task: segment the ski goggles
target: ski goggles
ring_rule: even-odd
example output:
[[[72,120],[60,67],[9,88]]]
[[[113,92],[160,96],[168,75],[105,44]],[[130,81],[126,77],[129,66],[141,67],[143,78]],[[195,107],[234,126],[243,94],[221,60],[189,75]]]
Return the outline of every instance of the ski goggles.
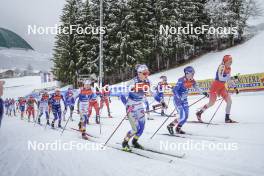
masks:
[[[145,76],[149,76],[150,72],[147,70],[145,71],[139,73],[141,73]]]

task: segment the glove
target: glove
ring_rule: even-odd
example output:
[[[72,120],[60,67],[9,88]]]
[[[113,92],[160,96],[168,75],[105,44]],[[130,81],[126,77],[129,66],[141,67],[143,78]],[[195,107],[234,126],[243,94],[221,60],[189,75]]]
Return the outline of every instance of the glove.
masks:
[[[167,108],[167,106],[165,102],[163,102],[165,101],[161,102],[161,104],[163,108]]]
[[[80,114],[80,112],[78,108],[77,110],[77,114]]]
[[[201,93],[208,98],[209,98],[209,94],[206,92]]]
[[[239,78],[238,75],[236,75],[230,78],[233,80],[238,81]]]
[[[239,94],[239,89],[238,91],[237,87],[234,87],[235,93],[238,94]]]
[[[134,108],[133,106],[127,106],[127,112],[131,112]]]

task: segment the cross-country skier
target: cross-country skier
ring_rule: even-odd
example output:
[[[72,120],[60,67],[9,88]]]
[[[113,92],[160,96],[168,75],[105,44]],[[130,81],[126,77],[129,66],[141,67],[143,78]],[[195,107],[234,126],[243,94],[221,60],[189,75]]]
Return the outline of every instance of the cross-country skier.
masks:
[[[98,89],[97,91],[97,88],[94,87],[94,83],[93,83],[89,86],[91,86],[91,90],[93,91],[93,95],[92,93],[90,100],[89,101],[88,116],[89,119],[92,113],[92,109],[94,108],[96,113],[95,119],[97,124],[101,123],[100,122],[99,105],[98,106],[97,95],[101,94],[100,93]]]
[[[237,94],[239,92],[235,85],[235,80],[239,79],[238,78],[237,76],[231,77],[231,69],[232,59],[231,55],[225,55],[223,58],[222,62],[219,66],[217,70],[215,79],[211,86],[210,91],[210,96],[209,103],[208,103],[201,108],[201,110],[196,113],[198,121],[202,122],[201,116],[204,111],[215,104],[217,97],[217,96],[221,96],[225,101],[226,103],[226,107],[225,112],[226,110],[225,121],[227,123],[233,123],[237,122],[231,119],[230,120],[230,116],[232,101],[231,97],[229,94],[227,89],[226,88],[226,83],[231,84],[234,88]]]
[[[150,81],[148,80],[149,72],[148,67],[144,64],[140,65],[138,65],[136,69],[137,71],[137,76],[131,80],[128,84],[129,90],[128,96],[126,104],[126,108],[128,119],[132,128],[126,135],[123,142],[122,143],[123,150],[127,151],[131,151],[129,144],[128,145],[129,140],[133,137],[132,141],[132,145],[137,148],[143,148],[138,142],[139,137],[141,136],[144,130],[145,124],[145,114],[143,105],[144,103],[144,97],[146,93],[151,92],[152,95],[152,93],[150,89]],[[123,99],[121,95],[121,100]]]
[[[16,116],[15,105],[15,101],[13,97],[11,100],[10,98],[9,109],[9,116],[12,116],[12,111],[15,117]]]
[[[155,110],[156,108],[161,106],[165,108],[162,108],[161,111],[161,115],[164,116],[164,109],[167,107],[167,106],[164,99],[164,91],[169,88],[170,88],[169,84],[167,82],[167,77],[163,75],[163,76],[160,77],[161,81],[158,84],[156,88],[156,92],[154,94],[154,99],[158,102],[160,103],[156,105],[153,105],[153,109]]]
[[[4,112],[4,103],[1,97],[2,97],[3,93],[3,86],[5,82],[4,81],[0,81],[0,126],[1,128],[1,124]]]
[[[51,95],[50,99],[49,97],[49,102],[51,105],[52,111],[54,118],[52,122],[51,127],[54,128],[55,126],[55,122],[58,118],[58,126],[59,128],[63,127],[61,125],[61,119],[62,121],[61,117],[62,113],[61,108],[61,102],[62,100],[65,105],[65,102],[63,96],[61,94],[60,89],[56,88],[58,89],[55,89],[55,93]]]
[[[8,115],[9,113],[9,99],[7,97],[4,102],[6,113],[5,111],[5,115]]]
[[[87,139],[86,132],[86,126],[89,122],[88,115],[89,101],[96,95],[94,95],[95,93],[91,86],[91,82],[90,80],[86,80],[85,82],[84,80],[83,86],[80,90],[78,97],[78,101],[77,105],[78,113],[80,113],[80,117],[81,116],[79,124],[78,123],[79,129],[82,133],[82,137],[83,139]]]
[[[70,109],[70,118],[72,122],[73,120],[72,116],[73,114],[75,102],[75,98],[74,97],[72,88],[68,88],[68,89],[65,95],[65,108],[63,112],[63,119],[65,122],[66,118],[65,118],[68,108]]]
[[[29,97],[29,98],[26,103],[27,105],[28,120],[29,123],[30,121],[31,114],[33,118],[33,121],[35,121],[35,111],[34,104],[38,105],[37,104],[37,101],[35,99],[31,94]]]
[[[19,103],[17,99],[15,105],[16,103],[16,113],[19,113]]]
[[[25,98],[24,97],[20,97],[18,101],[19,105],[20,115],[22,121],[24,117],[24,115],[26,103],[27,102]]]
[[[110,111],[110,109],[109,105],[111,101],[110,98],[110,91],[108,87],[109,86],[105,86],[100,93],[100,110],[102,111],[104,104],[106,105],[108,113],[108,117],[111,118],[112,118]]]
[[[203,92],[198,86],[194,78],[195,71],[193,67],[189,66],[188,66],[184,68],[184,73],[185,75],[179,79],[172,91],[173,91],[173,99],[175,107],[180,115],[179,120],[179,121],[176,119],[167,126],[167,128],[170,134],[174,134],[174,129],[173,129],[176,125],[176,132],[180,134],[185,134],[185,132],[181,129],[183,125],[184,125],[188,118],[189,112],[189,107],[187,98],[190,87],[196,89],[199,93],[204,95],[208,97],[209,96],[207,92]]]
[[[48,113],[49,109],[49,95],[47,91],[44,91],[41,96],[40,100],[38,102],[39,115],[38,118],[38,124],[41,124],[41,116],[45,113],[47,124],[47,125],[51,124],[49,122],[49,111]]]

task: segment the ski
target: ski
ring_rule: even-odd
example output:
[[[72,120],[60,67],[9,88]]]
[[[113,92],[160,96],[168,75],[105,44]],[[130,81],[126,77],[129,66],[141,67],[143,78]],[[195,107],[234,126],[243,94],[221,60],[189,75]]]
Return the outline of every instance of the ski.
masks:
[[[137,150],[141,150],[154,153],[163,155],[172,157],[179,158],[181,159],[185,157],[185,153],[181,154],[174,154],[168,153],[153,149],[145,147],[142,149],[136,148],[132,146],[130,146],[133,150],[131,151]],[[116,143],[120,145],[122,144],[120,143]]]
[[[183,134],[185,135],[189,136],[187,135],[192,136],[205,137],[212,138],[216,138],[227,139],[230,137],[226,136],[218,136],[214,135],[216,136],[211,135],[201,134],[187,133]]]
[[[156,155],[156,153],[144,150],[142,150],[134,148],[130,151],[127,151],[123,150],[123,149],[120,145],[116,146],[111,145],[107,145],[107,147],[122,151],[128,153],[143,157],[149,159],[158,161],[168,163],[173,163],[174,161],[173,159],[169,158],[166,156],[161,157],[161,155]]]
[[[173,134],[166,133],[162,134],[158,134],[156,135],[161,135],[173,137],[182,138],[188,139],[199,140],[214,141],[216,141],[216,139],[204,137],[198,136],[194,136],[182,134]]]
[[[90,137],[97,138],[98,138],[98,137],[90,134],[86,132],[85,133],[86,135]],[[72,128],[69,128],[75,131],[77,131],[81,133],[82,132],[78,129],[70,127]]]
[[[163,116],[172,117],[176,117],[178,115],[176,114],[169,115],[165,113],[164,113]],[[154,111],[151,112],[157,114],[162,115],[162,113],[158,112],[154,110]]]
[[[191,123],[200,124],[206,124],[209,125],[207,124],[214,125],[221,125],[216,123],[211,123],[202,121],[202,122],[194,120],[192,121],[187,121],[187,123]]]
[[[210,135],[196,134],[191,133],[179,134],[178,133],[174,134],[165,133],[163,134],[158,134],[160,135],[164,135],[177,137],[184,138],[192,138],[211,141],[216,141],[216,139],[227,139],[230,137],[224,136],[212,136]]]
[[[155,160],[155,159],[147,155],[141,153],[133,150],[129,151],[122,150],[124,149],[121,147],[119,147],[111,145],[107,145],[107,147],[121,151],[132,154],[143,157],[148,159],[152,159]]]

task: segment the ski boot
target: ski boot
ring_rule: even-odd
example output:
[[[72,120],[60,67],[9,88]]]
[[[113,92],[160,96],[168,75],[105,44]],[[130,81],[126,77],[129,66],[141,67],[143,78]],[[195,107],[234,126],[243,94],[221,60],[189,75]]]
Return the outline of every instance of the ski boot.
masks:
[[[28,116],[28,122],[30,122],[30,118]]]
[[[176,132],[179,134],[185,134],[185,133],[182,129],[181,131],[181,126],[178,125],[176,128]]]
[[[100,119],[99,115],[96,115],[96,123],[99,124],[100,124]]]
[[[238,122],[231,119],[230,118],[230,114],[226,114],[225,119],[225,123],[238,123]]]
[[[161,112],[161,116],[165,116],[164,110],[162,108]]]
[[[143,146],[138,143],[138,138],[136,137],[137,138],[134,137],[132,141],[133,146],[136,148],[140,149],[144,149]]]
[[[80,130],[81,130],[83,125],[81,124],[84,122],[80,121],[78,124],[79,131]]]
[[[55,125],[55,121],[53,120],[51,124],[51,126],[53,129]]]
[[[38,118],[38,124],[41,124],[40,118]]]
[[[47,119],[47,123],[45,124],[50,125],[49,120],[50,119]]]
[[[86,130],[83,128],[80,130],[82,134],[82,139],[87,140],[88,140],[88,135],[87,137]]]
[[[61,120],[59,120],[58,124],[58,128],[62,128],[61,124]]]
[[[196,114],[198,122],[202,123],[203,122],[201,118],[201,116],[203,112],[202,110],[201,110],[196,113]]]
[[[109,111],[108,113],[108,118],[112,118],[111,114],[110,113]]]
[[[169,130],[170,135],[173,135],[174,133],[173,127],[176,126],[172,123],[171,123],[167,126],[168,132]]]
[[[122,150],[127,152],[131,152],[131,150],[127,140],[124,140],[122,143]]]

